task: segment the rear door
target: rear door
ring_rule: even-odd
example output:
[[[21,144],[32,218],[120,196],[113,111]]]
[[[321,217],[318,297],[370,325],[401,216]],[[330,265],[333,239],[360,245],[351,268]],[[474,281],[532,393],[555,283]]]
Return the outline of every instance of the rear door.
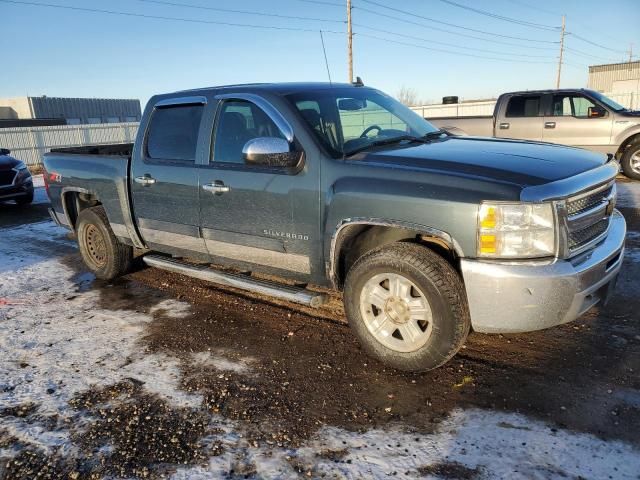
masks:
[[[541,141],[544,120],[542,108],[542,95],[538,94],[520,94],[509,97],[498,113],[495,128],[495,136],[499,138],[508,138]]]
[[[319,185],[319,162],[309,162],[302,158],[299,168],[284,170],[280,168],[244,164],[243,148],[249,140],[260,137],[274,137],[290,141],[292,148],[296,148],[292,128],[280,113],[263,98],[252,94],[240,93],[220,95],[215,122],[213,146],[209,163],[202,168],[200,194],[202,234],[212,261],[285,276],[304,281],[310,278],[312,265],[311,256],[318,253],[321,246],[318,191]]]
[[[543,140],[547,142],[576,146],[598,150],[607,148],[610,144],[612,125],[612,116],[609,112],[592,100],[578,93],[560,93],[549,96],[550,102],[544,122]]]
[[[207,255],[204,242],[199,233],[199,169],[197,160],[206,149],[201,148],[198,141],[206,99],[202,97],[186,97],[163,100],[155,105],[148,122],[148,127],[143,139],[142,148],[137,149],[132,164],[131,190],[133,199],[134,213],[142,237],[147,245],[154,250],[192,255],[196,253]]]

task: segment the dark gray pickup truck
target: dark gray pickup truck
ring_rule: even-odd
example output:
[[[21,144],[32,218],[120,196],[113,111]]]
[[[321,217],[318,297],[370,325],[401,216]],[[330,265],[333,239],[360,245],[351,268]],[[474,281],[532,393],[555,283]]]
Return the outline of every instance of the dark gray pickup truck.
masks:
[[[471,327],[478,332],[525,332],[569,322],[610,295],[622,262],[626,227],[623,217],[615,208],[617,163],[600,154],[567,147],[521,141],[448,136],[384,93],[361,85],[304,83],[215,87],[154,96],[146,107],[135,144],[56,149],[45,156],[45,176],[54,221],[75,231],[84,262],[99,278],[111,279],[129,271],[136,249],[148,265],[210,281],[315,306],[326,300],[311,284],[342,290],[349,323],[369,353],[395,368],[421,371],[442,365],[460,349]]]

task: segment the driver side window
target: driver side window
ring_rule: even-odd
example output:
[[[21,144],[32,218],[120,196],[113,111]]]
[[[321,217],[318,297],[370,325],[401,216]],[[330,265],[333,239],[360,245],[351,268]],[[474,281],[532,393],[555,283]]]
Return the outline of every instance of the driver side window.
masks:
[[[273,137],[285,139],[285,137],[268,115],[253,103],[242,100],[224,101],[217,120],[214,145],[213,160],[217,163],[223,163],[244,164],[243,148],[249,140],[260,137]]]

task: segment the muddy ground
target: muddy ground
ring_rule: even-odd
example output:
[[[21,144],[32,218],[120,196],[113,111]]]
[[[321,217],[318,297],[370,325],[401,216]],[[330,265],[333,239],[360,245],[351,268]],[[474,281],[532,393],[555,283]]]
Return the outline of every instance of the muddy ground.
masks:
[[[515,335],[470,335],[464,349],[442,368],[421,375],[393,371],[366,356],[345,323],[339,297],[318,312],[230,290],[156,269],[141,269],[111,284],[97,281],[85,272],[74,246],[61,230],[48,239],[43,204],[23,212],[9,206],[0,206],[0,230],[32,243],[3,253],[17,260],[5,270],[17,278],[23,271],[42,280],[36,292],[0,281],[0,313],[7,354],[18,352],[21,364],[0,372],[0,478],[220,478],[290,478],[303,477],[358,478],[396,476],[418,478],[640,478],[640,410],[640,210],[627,200],[620,208],[629,223],[628,251],[617,294],[607,308],[597,307],[574,323],[538,332]],[[109,318],[133,318],[144,324],[119,351],[117,326],[99,326],[82,332],[90,349],[105,349],[93,368],[79,365],[83,359],[75,359],[60,377],[44,379],[48,354],[52,362],[65,363],[69,352],[48,353],[45,343],[66,328],[73,331],[62,311],[68,307],[74,321],[108,313]],[[154,368],[132,368],[150,359],[170,359],[175,371],[154,373]],[[464,428],[487,421],[492,427],[471,436]],[[29,302],[48,303],[55,310],[30,312]],[[37,341],[37,361],[20,351],[31,348],[27,338]],[[103,346],[101,328],[112,328],[113,342]],[[43,331],[18,330],[28,318]],[[171,376],[171,388],[158,388],[160,375]],[[19,394],[24,384],[44,384]],[[58,261],[36,272],[49,257]],[[565,452],[564,457],[554,458],[555,448]],[[59,277],[66,281],[52,294]],[[23,372],[34,369],[31,383]],[[445,433],[450,447],[441,447]],[[81,316],[72,312],[81,303]],[[34,224],[32,231],[19,229]]]

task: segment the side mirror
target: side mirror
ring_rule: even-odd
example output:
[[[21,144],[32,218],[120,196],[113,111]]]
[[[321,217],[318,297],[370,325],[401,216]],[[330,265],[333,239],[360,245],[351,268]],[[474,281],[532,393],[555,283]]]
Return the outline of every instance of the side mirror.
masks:
[[[593,106],[595,107],[588,107],[587,116],[590,118],[601,118],[606,116],[606,112],[603,108],[598,106]]]
[[[4,148],[0,148],[0,155],[8,155],[12,152],[8,149]]]
[[[292,168],[297,166],[300,160],[301,152],[291,152],[289,143],[285,139],[274,137],[258,137],[248,141],[243,148],[243,155],[245,164],[256,166]]]

